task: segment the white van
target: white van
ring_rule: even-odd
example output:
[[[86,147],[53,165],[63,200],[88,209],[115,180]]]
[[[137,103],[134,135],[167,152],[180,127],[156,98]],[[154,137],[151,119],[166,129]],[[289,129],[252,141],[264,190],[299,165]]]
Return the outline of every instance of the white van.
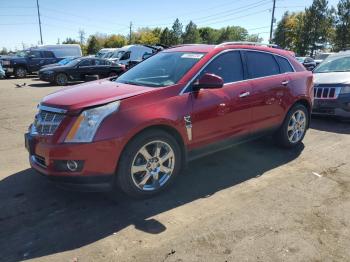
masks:
[[[149,55],[154,53],[155,51],[156,50],[149,47],[141,45],[127,45],[117,50],[115,54],[116,58],[112,59],[111,60],[120,64],[122,64],[126,65],[131,61],[141,61],[145,55]]]
[[[81,48],[79,44],[60,44],[58,45],[41,45],[36,48],[37,49],[43,49],[47,51],[52,51],[55,55],[57,58],[74,57],[78,57],[82,56],[82,53]]]
[[[99,49],[101,50],[97,52],[96,57],[101,57],[105,54],[111,52],[113,52],[119,48],[101,48],[103,49]]]

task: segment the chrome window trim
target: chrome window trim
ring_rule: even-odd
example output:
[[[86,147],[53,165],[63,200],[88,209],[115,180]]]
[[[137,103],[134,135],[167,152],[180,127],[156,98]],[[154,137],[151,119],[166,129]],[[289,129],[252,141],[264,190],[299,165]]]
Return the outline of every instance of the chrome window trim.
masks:
[[[185,90],[187,90],[189,86],[199,75],[205,68],[210,63],[220,55],[224,53],[238,51],[248,51],[264,53],[281,57],[287,60],[291,67],[293,71],[293,72],[280,73],[280,74],[273,75],[255,78],[246,79],[239,81],[224,83],[224,86],[229,84],[238,83],[244,82],[252,80],[267,78],[273,76],[287,74],[291,73],[295,73],[296,71],[294,67],[289,60],[289,59],[282,55],[271,52],[259,50],[251,49],[245,49],[239,48],[241,49],[227,49],[220,52],[214,56],[208,61],[202,67],[190,80],[181,91],[178,95],[182,95],[188,92]],[[279,65],[278,61],[275,62]]]
[[[57,108],[46,106],[39,104],[38,107],[39,111],[40,110],[56,113],[63,114],[67,113],[67,110],[59,108]]]

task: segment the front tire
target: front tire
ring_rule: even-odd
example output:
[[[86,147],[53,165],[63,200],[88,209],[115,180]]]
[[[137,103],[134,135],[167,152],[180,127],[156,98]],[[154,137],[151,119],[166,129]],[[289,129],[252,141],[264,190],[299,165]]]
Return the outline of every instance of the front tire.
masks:
[[[300,104],[295,104],[289,111],[282,125],[277,132],[277,141],[280,146],[287,148],[292,148],[300,145],[306,133],[309,122],[309,113],[307,109],[304,105]]]
[[[137,136],[127,145],[120,158],[116,180],[117,186],[128,195],[134,198],[146,198],[157,194],[167,188],[172,182],[181,170],[182,162],[181,149],[175,138],[168,133],[161,130],[153,129],[144,132]]]
[[[16,68],[14,73],[16,78],[25,78],[27,76],[27,72],[26,68],[22,67],[17,67],[19,68]]]
[[[55,77],[55,83],[60,86],[64,86],[67,85],[68,81],[68,76],[64,73],[58,73]]]

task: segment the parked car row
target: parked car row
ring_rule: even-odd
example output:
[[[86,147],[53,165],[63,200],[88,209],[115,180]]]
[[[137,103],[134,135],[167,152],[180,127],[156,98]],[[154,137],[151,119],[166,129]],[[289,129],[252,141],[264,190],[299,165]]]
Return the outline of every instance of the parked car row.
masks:
[[[18,52],[13,56],[2,56],[0,59],[0,63],[5,71],[6,77],[14,76],[19,78],[23,78],[30,74],[38,72],[43,66],[51,64],[57,63],[61,60],[66,57],[78,57],[82,56],[80,45],[72,44],[67,45],[45,45]]]
[[[105,59],[94,57],[81,57],[77,58],[73,58],[66,62],[62,65],[52,65],[45,67],[40,70],[38,75],[41,80],[56,84],[62,86],[66,85],[70,81],[85,81],[89,79],[89,77],[96,76],[95,80],[96,79],[109,77],[113,76],[117,76],[123,73],[126,67],[123,65],[114,63]]]

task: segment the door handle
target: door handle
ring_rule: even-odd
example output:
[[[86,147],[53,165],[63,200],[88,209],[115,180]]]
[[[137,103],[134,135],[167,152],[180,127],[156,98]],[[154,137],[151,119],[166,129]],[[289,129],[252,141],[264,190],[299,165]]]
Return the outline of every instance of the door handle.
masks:
[[[289,82],[288,80],[285,80],[284,82],[283,80],[281,84],[284,86],[287,86]]]
[[[250,92],[248,91],[246,92],[244,92],[239,95],[239,98],[243,98],[249,96],[250,94]]]

